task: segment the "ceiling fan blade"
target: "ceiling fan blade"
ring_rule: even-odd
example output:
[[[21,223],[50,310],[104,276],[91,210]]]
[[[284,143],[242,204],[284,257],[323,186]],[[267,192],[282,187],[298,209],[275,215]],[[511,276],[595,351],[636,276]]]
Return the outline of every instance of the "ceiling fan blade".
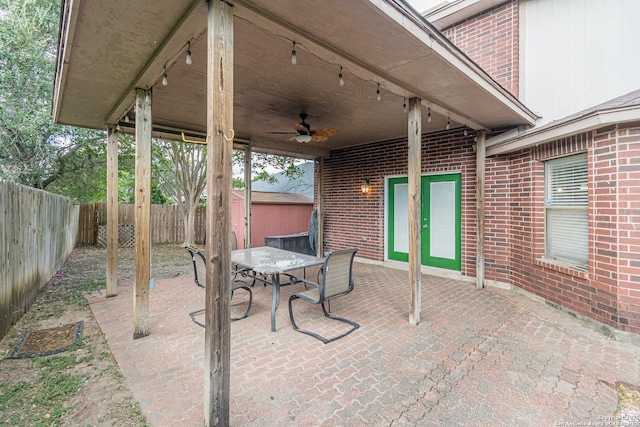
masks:
[[[319,129],[312,132],[317,135],[332,136],[336,135],[338,132],[338,130],[333,128],[322,128],[324,129]]]
[[[316,134],[314,134],[313,136],[312,134],[311,141],[314,142],[323,142],[328,140],[328,136]]]
[[[294,123],[293,126],[294,129],[299,132],[307,134],[309,131],[309,129],[308,129],[300,123]]]

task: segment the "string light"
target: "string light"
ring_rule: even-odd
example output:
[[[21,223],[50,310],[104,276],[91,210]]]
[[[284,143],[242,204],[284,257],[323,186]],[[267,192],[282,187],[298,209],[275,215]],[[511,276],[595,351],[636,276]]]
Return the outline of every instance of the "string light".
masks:
[[[428,111],[428,122],[431,122],[432,119],[431,114],[431,109],[429,106]]]
[[[166,68],[166,64],[164,67],[162,82],[163,87],[168,85],[168,80]]]
[[[128,114],[125,114],[124,119],[125,123],[129,123],[130,121]]]
[[[188,42],[188,48],[186,56],[186,60],[185,61],[187,65],[192,65],[192,59],[190,47],[190,42]]]
[[[448,115],[448,121],[446,126],[446,130],[449,130],[450,128],[450,118]]]
[[[291,59],[291,63],[292,65],[296,65],[297,63],[297,56],[295,48],[296,43],[297,42],[293,41],[293,48],[291,54],[292,54]]]
[[[377,96],[376,97],[377,101],[380,101],[381,100],[380,85],[378,82],[377,86],[377,90],[376,92]]]
[[[403,98],[403,108],[405,114],[406,112],[407,114],[408,110],[406,102],[406,98],[407,97]]]
[[[464,129],[464,133],[463,131],[464,136],[467,136],[468,134],[467,127],[465,123]]]
[[[344,86],[344,80],[342,72],[343,67],[341,66],[340,65],[339,79],[339,84],[340,86]]]

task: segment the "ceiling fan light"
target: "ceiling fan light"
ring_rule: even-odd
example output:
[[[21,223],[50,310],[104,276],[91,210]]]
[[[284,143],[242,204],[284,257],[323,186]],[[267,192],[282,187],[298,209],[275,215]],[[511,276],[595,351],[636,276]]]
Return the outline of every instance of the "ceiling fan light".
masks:
[[[296,135],[295,138],[298,143],[307,143],[311,141],[312,140],[312,136],[307,134],[298,134],[300,135]]]
[[[296,65],[297,63],[297,56],[295,48],[295,46],[296,44],[294,40],[293,44],[293,48],[291,54],[291,63],[292,65]]]

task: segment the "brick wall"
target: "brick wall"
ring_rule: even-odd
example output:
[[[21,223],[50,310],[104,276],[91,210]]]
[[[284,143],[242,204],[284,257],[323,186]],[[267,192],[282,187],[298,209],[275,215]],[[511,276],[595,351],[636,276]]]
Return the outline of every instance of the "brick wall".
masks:
[[[481,67],[497,82],[518,98],[519,78],[519,25],[518,0],[511,0],[501,4],[442,31],[452,42]]]
[[[378,143],[331,152],[331,158],[325,160],[325,195],[324,199],[325,217],[325,249],[332,250],[347,247],[356,247],[360,249],[358,256],[384,261],[385,197],[385,177],[407,175],[407,139]],[[461,172],[462,186],[462,271],[465,275],[475,276],[476,236],[475,173],[475,154],[472,149],[473,136],[464,136],[462,130],[454,130],[450,132],[422,136],[422,173]],[[370,179],[371,187],[369,194],[363,195],[360,190],[360,184],[364,178]]]
[[[509,259],[509,272],[507,282],[569,309],[619,329],[640,333],[640,196],[640,123],[624,126],[612,126],[539,146],[522,152],[488,160],[489,164],[508,164],[508,175],[487,177],[487,186],[501,189],[503,181],[508,177],[510,188],[508,221],[501,217],[487,218],[486,229],[499,229],[508,225],[510,234],[508,247],[502,248],[502,239],[488,239],[487,249]],[[589,181],[589,264],[587,269],[576,268],[544,259],[544,160],[585,151],[588,153]],[[505,281],[502,268],[487,264],[487,279]],[[500,192],[487,192],[487,205],[504,206],[505,202]]]
[[[614,130],[617,148],[617,172],[618,192],[617,196],[618,240],[618,320],[620,329],[640,332],[640,122],[624,125],[620,125]]]
[[[640,333],[640,123],[600,129],[511,154],[486,159],[486,220],[485,273],[488,280],[509,283],[557,304],[621,330]],[[325,237],[327,250],[356,246],[360,248],[359,256],[377,260],[385,260],[385,178],[407,174],[407,140],[396,140],[336,151],[325,162]],[[585,151],[589,154],[589,193],[590,259],[588,268],[577,268],[544,259],[544,160]],[[473,137],[466,137],[458,131],[422,136],[422,173],[460,172],[462,177],[462,275],[475,277],[476,238],[475,155],[472,149]],[[371,192],[365,196],[360,191],[360,183],[365,177],[371,181]]]

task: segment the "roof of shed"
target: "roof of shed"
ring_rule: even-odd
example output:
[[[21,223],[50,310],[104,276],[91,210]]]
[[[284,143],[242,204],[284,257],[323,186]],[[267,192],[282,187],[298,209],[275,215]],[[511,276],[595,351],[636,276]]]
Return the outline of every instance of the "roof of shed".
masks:
[[[251,191],[251,198],[252,204],[307,204],[312,205],[314,200],[301,194],[290,193]],[[234,195],[244,200],[244,190],[233,190]]]

